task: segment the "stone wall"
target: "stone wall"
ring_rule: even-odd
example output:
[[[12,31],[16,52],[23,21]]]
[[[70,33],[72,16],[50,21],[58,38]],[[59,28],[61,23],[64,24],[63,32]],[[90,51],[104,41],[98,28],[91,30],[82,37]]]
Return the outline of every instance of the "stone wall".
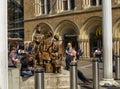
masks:
[[[20,80],[19,82],[20,76],[19,78],[20,73],[18,68],[8,68],[8,89],[20,89]]]

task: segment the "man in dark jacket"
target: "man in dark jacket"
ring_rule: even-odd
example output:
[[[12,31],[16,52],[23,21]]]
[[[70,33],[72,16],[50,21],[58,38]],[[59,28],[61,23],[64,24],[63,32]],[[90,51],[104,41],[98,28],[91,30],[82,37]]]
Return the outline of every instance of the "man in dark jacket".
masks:
[[[21,60],[21,76],[33,76],[34,74],[34,64],[33,57],[28,54],[29,55],[24,55]]]

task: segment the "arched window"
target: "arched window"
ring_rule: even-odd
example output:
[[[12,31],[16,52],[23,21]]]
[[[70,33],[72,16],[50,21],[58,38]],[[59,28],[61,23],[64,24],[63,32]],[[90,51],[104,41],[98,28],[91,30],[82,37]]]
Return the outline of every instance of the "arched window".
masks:
[[[63,9],[64,10],[74,10],[75,6],[75,0],[63,0],[62,4],[63,6],[62,5]]]
[[[71,0],[70,4],[71,2],[71,10],[74,10],[75,6],[75,0]]]
[[[45,14],[49,14],[50,10],[50,0],[35,0],[35,4],[34,2],[35,8],[35,15],[37,16]]]
[[[44,0],[41,0],[40,7],[41,5],[41,14],[44,14],[45,13],[44,8],[45,8],[44,4]]]
[[[102,5],[102,0],[99,0],[99,5]]]
[[[91,0],[91,5],[96,6],[102,5],[102,0]]]
[[[51,13],[50,12],[50,0],[47,0],[47,14]]]
[[[68,8],[68,0],[63,0],[63,10],[67,10]]]
[[[96,0],[92,0],[92,5],[96,5]]]

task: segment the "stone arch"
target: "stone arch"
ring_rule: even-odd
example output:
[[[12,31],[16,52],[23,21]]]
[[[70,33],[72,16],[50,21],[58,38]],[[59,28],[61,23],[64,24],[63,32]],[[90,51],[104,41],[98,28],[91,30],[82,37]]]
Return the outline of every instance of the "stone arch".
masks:
[[[95,17],[91,17],[89,18],[84,22],[82,28],[81,26],[80,34],[79,38],[81,42],[80,45],[80,46],[84,52],[84,56],[86,57],[90,57],[91,53],[92,55],[91,50],[90,42],[92,42],[90,40],[91,34],[95,34],[96,30],[96,29],[100,29],[99,33],[102,34],[102,18],[97,16],[93,16]],[[102,46],[102,43],[101,44]]]
[[[90,34],[91,30],[89,30],[95,26],[102,25],[102,18],[97,16],[93,16],[95,17],[91,17],[89,18],[84,22],[82,27],[80,31],[81,35],[80,33],[80,38],[83,39],[88,39],[89,37],[89,32]]]
[[[120,18],[118,18],[115,22],[113,26],[113,43],[114,53],[120,54]]]
[[[72,28],[73,31],[78,35],[79,35],[79,28],[76,23],[70,20],[64,20],[59,23],[58,24],[56,27],[56,29],[55,33],[59,33],[60,36],[62,36],[65,30],[71,28]]]
[[[53,31],[52,27],[47,23],[40,23],[36,25],[33,31],[32,37],[32,41],[35,34],[36,34],[36,31],[39,27],[41,32],[43,34],[44,34],[50,31],[54,34]]]
[[[64,21],[59,22],[57,26],[56,27],[55,34],[58,34],[60,37],[62,41],[63,39],[64,47],[65,47],[67,42],[66,39],[69,39],[70,41],[70,38],[73,42],[72,38],[76,40],[74,41],[77,42],[79,33],[79,28],[76,23],[70,20],[62,20]],[[78,43],[76,43],[76,44],[78,48]],[[68,37],[69,38],[67,38],[67,37]]]

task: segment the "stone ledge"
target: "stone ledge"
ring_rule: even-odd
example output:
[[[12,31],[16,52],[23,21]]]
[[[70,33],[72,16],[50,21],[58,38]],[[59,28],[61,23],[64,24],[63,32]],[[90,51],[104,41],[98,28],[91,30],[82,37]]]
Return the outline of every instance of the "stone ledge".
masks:
[[[44,83],[45,89],[70,89],[70,76],[69,71],[67,71],[63,69],[62,68],[62,73],[60,74],[48,73],[44,73],[44,79],[45,77]],[[20,73],[18,68],[10,68],[8,73],[9,77],[9,89],[35,89],[34,84],[35,86],[34,76],[26,78],[24,77],[20,77]]]
[[[68,73],[67,75],[61,74],[48,73],[44,73],[44,78],[45,78],[44,82],[45,86],[44,84],[45,88],[46,89],[70,89],[70,77]],[[36,89],[34,87],[35,83],[34,80],[34,76],[31,76],[33,77],[25,78],[20,77],[20,83],[21,85],[20,84],[21,88],[19,89]]]

